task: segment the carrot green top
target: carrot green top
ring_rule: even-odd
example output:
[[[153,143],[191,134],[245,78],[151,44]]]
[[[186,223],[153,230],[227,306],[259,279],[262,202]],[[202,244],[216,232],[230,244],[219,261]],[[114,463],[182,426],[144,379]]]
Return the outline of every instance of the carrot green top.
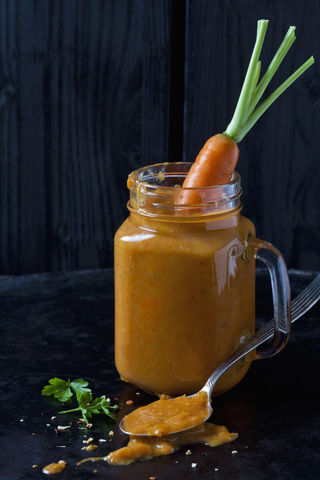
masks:
[[[261,63],[259,59],[268,25],[268,20],[259,20],[257,26],[257,37],[239,99],[232,119],[224,133],[234,139],[237,143],[241,141],[248,132],[262,115],[277,98],[307,69],[315,62],[312,56],[259,105],[259,101],[295,39],[295,27],[291,26],[272,60],[264,75],[259,82],[261,67]]]

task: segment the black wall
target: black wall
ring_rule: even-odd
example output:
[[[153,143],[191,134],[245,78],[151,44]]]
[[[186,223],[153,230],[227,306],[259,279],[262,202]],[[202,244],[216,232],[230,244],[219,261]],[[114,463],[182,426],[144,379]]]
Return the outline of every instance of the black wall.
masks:
[[[128,173],[137,167],[163,161],[182,160],[193,161],[205,140],[213,134],[224,130],[232,115],[254,43],[257,19],[268,18],[270,22],[263,51],[264,68],[273,55],[290,24],[296,26],[297,39],[272,84],[276,86],[311,55],[315,55],[316,63],[271,108],[241,143],[238,171],[242,175],[244,214],[254,221],[258,236],[273,243],[282,251],[289,268],[320,270],[320,79],[320,0],[146,0],[0,0],[0,274],[10,274],[109,267],[113,262],[113,235],[126,216],[126,180]]]

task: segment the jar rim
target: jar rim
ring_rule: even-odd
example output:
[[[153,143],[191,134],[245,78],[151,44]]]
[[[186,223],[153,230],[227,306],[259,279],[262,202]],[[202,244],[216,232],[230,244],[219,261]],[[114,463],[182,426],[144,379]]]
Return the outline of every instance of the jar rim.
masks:
[[[141,167],[131,172],[127,178],[133,181],[129,183],[128,188],[130,189],[135,187],[136,183],[141,184],[146,184],[149,188],[153,188],[155,189],[161,187],[161,189],[165,189],[180,188],[184,190],[190,190],[192,191],[201,189],[202,190],[214,190],[221,189],[225,187],[235,185],[241,181],[240,174],[235,170],[230,181],[224,184],[200,187],[185,187],[177,185],[172,186],[166,185],[161,184],[162,179],[160,174],[162,172],[164,176],[163,170],[174,166],[178,166],[182,169],[175,173],[187,174],[193,163],[191,162],[165,162],[161,163],[152,164],[147,166]],[[159,178],[159,183],[150,184],[147,180],[152,178],[153,179]],[[153,168],[156,170],[157,174],[155,175],[150,173],[150,169]],[[166,170],[166,174],[170,173],[172,172]]]
[[[127,185],[130,191],[130,200],[128,206],[129,210],[143,215],[154,216],[165,216],[172,215],[177,216],[196,215],[228,213],[241,208],[240,197],[242,192],[241,185],[241,178],[238,172],[234,172],[230,182],[222,185],[218,185],[203,187],[183,187],[183,182],[192,164],[191,162],[165,162],[142,167],[129,174]]]

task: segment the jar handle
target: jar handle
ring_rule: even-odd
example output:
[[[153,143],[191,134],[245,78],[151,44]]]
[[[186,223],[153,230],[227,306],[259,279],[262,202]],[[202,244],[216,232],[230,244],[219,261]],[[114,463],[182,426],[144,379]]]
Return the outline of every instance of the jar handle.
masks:
[[[287,269],[283,258],[281,254],[273,245],[269,243],[251,236],[248,240],[249,256],[253,255],[254,258],[262,261],[267,267],[269,271],[271,282],[273,301],[273,307],[274,333],[272,338],[257,348],[254,354],[254,359],[268,358],[278,353],[286,344],[289,338],[291,328],[290,309],[290,287]]]

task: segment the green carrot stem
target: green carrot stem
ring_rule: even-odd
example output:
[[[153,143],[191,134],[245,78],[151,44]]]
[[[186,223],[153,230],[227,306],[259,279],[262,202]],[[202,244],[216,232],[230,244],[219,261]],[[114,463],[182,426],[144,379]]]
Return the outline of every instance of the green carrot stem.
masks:
[[[247,121],[243,127],[241,133],[242,136],[238,142],[243,138],[258,120],[263,114],[278,97],[299,77],[314,63],[314,59],[315,58],[311,57],[298,69],[284,82],[265,100],[249,117]]]
[[[253,84],[253,89],[255,89],[258,83],[261,71],[261,61],[258,61],[257,65],[256,66],[256,70],[254,79]]]
[[[251,100],[253,87],[256,77],[257,67],[264,40],[268,25],[268,20],[259,20],[257,26],[257,35],[256,40],[246,75],[238,101],[233,117],[225,133],[235,139],[234,136],[241,126],[239,120],[247,117],[248,106]]]
[[[261,65],[259,58],[264,40],[268,24],[268,20],[259,20],[257,26],[257,37],[244,82],[234,114],[232,119],[224,133],[234,139],[237,143],[240,142],[261,116],[280,95],[303,73],[315,62],[312,56],[285,81],[264,101],[257,107],[259,101],[277,70],[288,52],[295,39],[295,27],[290,27],[282,42],[260,82],[258,83],[260,73]]]

